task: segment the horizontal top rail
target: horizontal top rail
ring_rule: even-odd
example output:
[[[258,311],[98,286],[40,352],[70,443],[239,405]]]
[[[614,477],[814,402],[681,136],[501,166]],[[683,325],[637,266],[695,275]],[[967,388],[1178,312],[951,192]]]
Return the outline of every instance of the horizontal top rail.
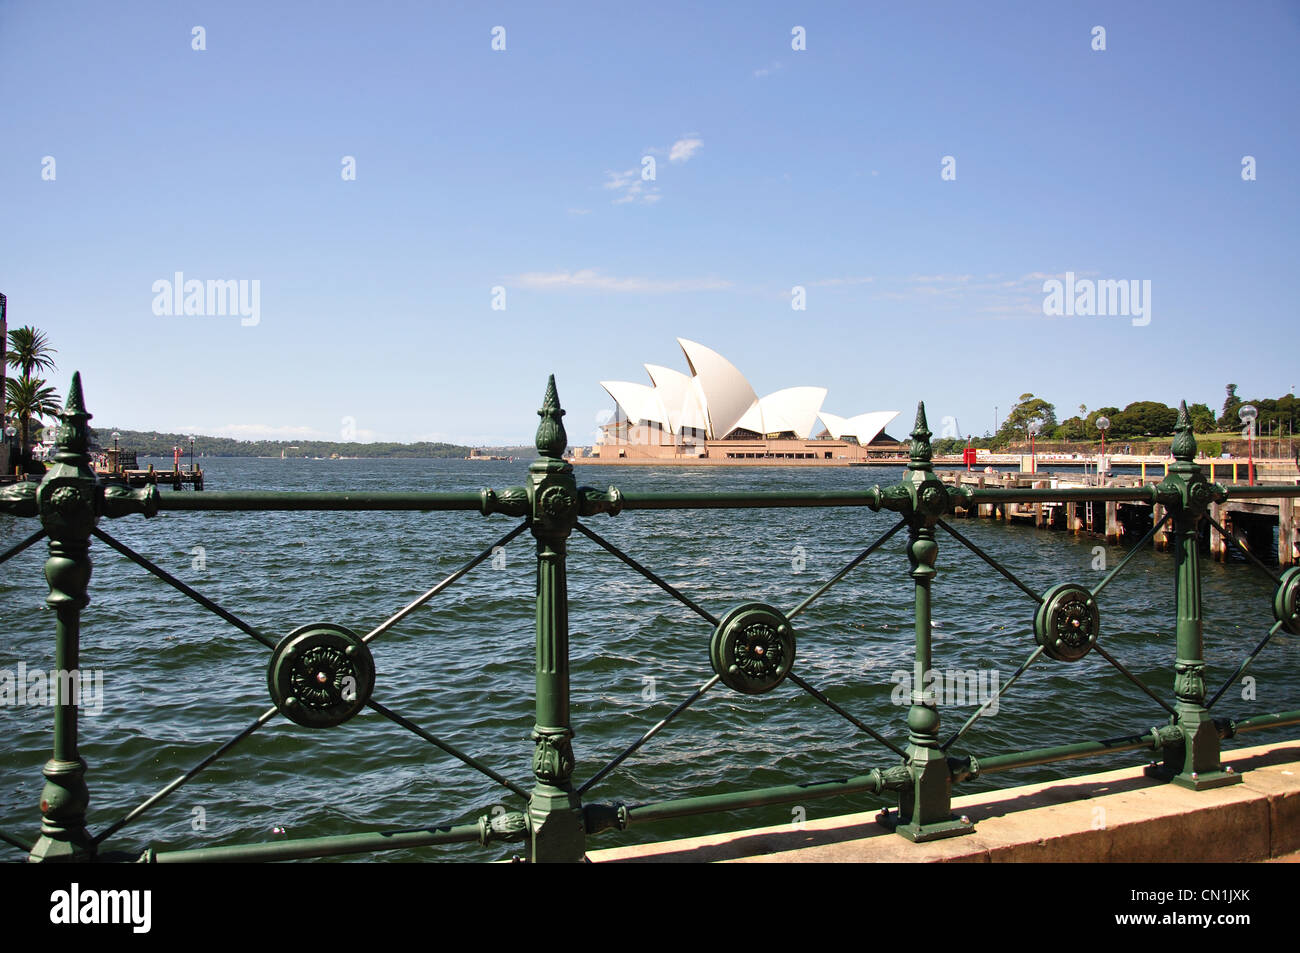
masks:
[[[880,507],[880,492],[874,487],[863,490],[843,491],[762,491],[735,493],[692,492],[688,493],[652,493],[626,492],[622,494],[624,510],[657,510],[850,506]]]
[[[158,510],[166,511],[483,511],[484,492],[322,492],[230,491],[188,496],[177,494],[159,495]],[[882,507],[882,491],[875,486],[861,490],[821,491],[688,492],[629,492],[621,494],[623,510],[664,510],[825,507]],[[1158,484],[1132,487],[1006,488],[964,488],[961,494],[971,503],[1096,502],[1157,502]],[[1233,484],[1226,487],[1228,499],[1300,498],[1300,486],[1250,486]]]
[[[229,491],[189,495],[175,494],[160,494],[158,505],[159,511],[260,511],[283,510],[316,511],[379,510],[402,511],[445,511],[480,510],[482,496],[477,492],[377,492],[371,493],[329,492]]]

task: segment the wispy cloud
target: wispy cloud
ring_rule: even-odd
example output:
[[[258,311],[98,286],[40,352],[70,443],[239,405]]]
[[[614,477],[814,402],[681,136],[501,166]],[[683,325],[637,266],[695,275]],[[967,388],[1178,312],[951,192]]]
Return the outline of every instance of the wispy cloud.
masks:
[[[652,204],[660,199],[658,187],[653,181],[641,178],[641,169],[633,168],[622,172],[606,171],[607,178],[602,188],[621,193],[611,201],[616,205],[633,203]]]
[[[689,160],[703,145],[702,139],[696,138],[681,138],[674,142],[669,150],[669,161],[683,163]]]
[[[584,289],[610,292],[659,293],[723,290],[733,287],[729,280],[714,278],[677,279],[662,279],[634,276],[621,276],[604,275],[594,269],[582,269],[577,271],[531,272],[510,277],[508,281],[515,285],[534,290],[559,290]]]
[[[782,63],[778,61],[773,61],[770,65],[753,70],[753,77],[759,79],[764,78],[782,69],[783,67]]]
[[[614,205],[631,204],[652,205],[662,198],[656,172],[647,172],[647,167],[654,169],[654,164],[643,161],[641,166],[622,170],[606,170],[602,188],[619,194],[611,200]],[[703,140],[696,134],[687,134],[666,147],[647,149],[645,156],[666,156],[669,163],[679,165],[685,164],[703,147]]]
[[[214,429],[190,428],[194,432],[200,432],[215,436],[244,440],[338,439],[337,434],[330,434],[314,428],[303,426],[275,426],[261,423],[249,424],[232,423]]]
[[[864,284],[875,281],[875,276],[848,276],[846,277],[836,277],[809,282],[809,285],[815,287],[823,287]]]

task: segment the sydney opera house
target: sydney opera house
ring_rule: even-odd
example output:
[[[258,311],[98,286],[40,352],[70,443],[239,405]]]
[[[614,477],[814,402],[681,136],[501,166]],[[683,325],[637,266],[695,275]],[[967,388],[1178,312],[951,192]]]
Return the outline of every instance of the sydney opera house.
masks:
[[[879,411],[844,417],[822,410],[828,389],[814,386],[790,387],[759,397],[745,376],[721,354],[698,343],[678,338],[689,373],[653,364],[644,365],[652,384],[614,381],[600,382],[616,403],[613,418],[602,426],[599,439],[586,462],[651,463],[794,463],[842,465],[865,461],[870,455],[897,449],[897,442],[881,435],[898,411]]]

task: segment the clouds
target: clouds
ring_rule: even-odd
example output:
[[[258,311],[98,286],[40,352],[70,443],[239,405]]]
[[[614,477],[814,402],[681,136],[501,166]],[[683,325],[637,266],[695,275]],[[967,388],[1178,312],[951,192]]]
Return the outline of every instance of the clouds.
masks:
[[[648,149],[641,159],[640,166],[619,171],[606,170],[602,189],[616,193],[610,204],[616,205],[633,204],[652,205],[661,200],[662,196],[658,182],[658,163],[655,157],[666,156],[670,165],[685,165],[703,146],[703,140],[696,134],[687,134],[667,146]]]
[[[683,163],[689,160],[703,145],[702,139],[696,138],[681,138],[672,144],[669,150],[669,162]]]
[[[732,288],[732,282],[719,278],[662,279],[633,276],[621,277],[601,274],[596,269],[582,269],[577,271],[531,272],[513,276],[508,279],[514,285],[535,290],[549,291],[581,289],[620,293],[664,293],[722,290]]]

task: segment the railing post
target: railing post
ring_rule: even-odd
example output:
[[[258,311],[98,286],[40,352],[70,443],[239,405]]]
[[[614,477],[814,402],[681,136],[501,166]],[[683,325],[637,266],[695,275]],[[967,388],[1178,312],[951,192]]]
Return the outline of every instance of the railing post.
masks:
[[[581,862],[585,857],[585,834],[580,799],[571,782],[574,765],[570,719],[569,653],[566,560],[567,540],[578,518],[579,499],[572,466],[562,459],[567,440],[553,374],[549,380],[535,442],[540,457],[530,465],[531,526],[537,549],[536,606],[536,720],[532,735],[535,746],[532,765],[536,783],[529,802],[530,858],[533,862]]]
[[[906,766],[911,784],[900,791],[898,816],[886,815],[885,822],[899,834],[915,842],[928,841],[972,832],[974,828],[951,813],[951,773],[939,737],[940,717],[934,692],[930,690],[932,665],[931,586],[935,574],[938,548],[933,527],[948,509],[948,490],[933,471],[931,439],[923,402],[918,405],[906,474],[901,485],[886,492],[886,506],[903,509],[909,522],[908,558],[915,591],[915,651],[908,721],[909,734]]]
[[[1224,771],[1220,758],[1219,733],[1205,705],[1203,630],[1199,562],[1199,523],[1211,503],[1225,499],[1224,487],[1208,482],[1196,462],[1196,443],[1185,400],[1180,407],[1172,449],[1176,461],[1157,489],[1158,497],[1173,512],[1177,608],[1175,677],[1176,713],[1171,722],[1180,729],[1184,740],[1180,750],[1175,746],[1163,765],[1147,770],[1152,775],[1168,779],[1179,785],[1198,790],[1240,782],[1242,776]]]
[[[78,751],[79,659],[80,612],[89,603],[88,586],[92,568],[89,553],[90,534],[97,520],[96,479],[90,466],[88,426],[79,373],[74,373],[61,420],[53,463],[37,490],[38,513],[49,538],[49,556],[43,569],[51,592],[45,601],[56,613],[54,687],[58,694],[54,714],[53,754],[42,769],[46,781],[41,795],[42,831],[28,858],[34,862],[89,860],[96,850],[84,823],[90,795],[84,777],[87,766]]]

